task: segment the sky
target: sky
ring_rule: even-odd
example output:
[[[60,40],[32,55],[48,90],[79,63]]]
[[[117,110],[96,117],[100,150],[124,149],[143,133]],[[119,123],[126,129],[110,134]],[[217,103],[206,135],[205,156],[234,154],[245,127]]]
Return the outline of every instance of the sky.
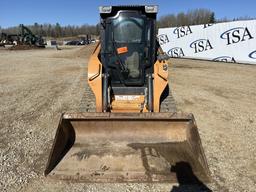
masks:
[[[1,0],[0,21],[0,27],[5,28],[21,24],[30,25],[34,24],[36,22],[42,24],[47,23],[54,24],[58,22],[62,25],[68,25],[97,24],[99,21],[99,16],[98,7],[101,5],[108,5],[153,4],[159,5],[159,10],[158,17],[171,13],[176,14],[180,12],[186,12],[189,10],[199,8],[206,8],[215,12],[216,19],[224,18],[233,19],[242,16],[256,17],[256,13],[255,9],[256,5],[256,0],[157,0],[151,0],[147,1],[143,0],[92,0]]]

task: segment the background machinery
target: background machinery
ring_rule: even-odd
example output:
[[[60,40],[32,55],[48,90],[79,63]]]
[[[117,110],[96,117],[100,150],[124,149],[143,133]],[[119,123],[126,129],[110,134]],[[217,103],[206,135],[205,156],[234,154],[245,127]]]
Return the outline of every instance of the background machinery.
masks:
[[[0,36],[0,45],[4,46],[7,45],[15,45],[10,49],[17,49],[36,48],[45,48],[45,46],[46,44],[41,36],[34,35],[30,29],[22,24],[20,26],[20,33],[18,34],[13,34],[1,33]]]
[[[41,36],[34,35],[30,29],[22,24],[20,26],[20,31],[21,31],[20,35],[20,39],[19,44],[28,45],[33,46],[40,47],[44,48],[46,44],[45,45],[44,41]]]
[[[92,91],[95,98],[92,106],[88,91],[87,96],[88,107],[85,112],[62,114],[45,172],[48,177],[61,179],[91,182],[157,182],[176,181],[179,176],[179,171],[186,175],[184,167],[192,170],[193,174],[201,181],[209,181],[210,174],[193,115],[177,113],[168,86],[168,64],[157,53],[159,48],[156,38],[156,22],[157,6],[104,6],[100,8],[101,24],[101,40],[92,54],[88,66],[88,84]]]

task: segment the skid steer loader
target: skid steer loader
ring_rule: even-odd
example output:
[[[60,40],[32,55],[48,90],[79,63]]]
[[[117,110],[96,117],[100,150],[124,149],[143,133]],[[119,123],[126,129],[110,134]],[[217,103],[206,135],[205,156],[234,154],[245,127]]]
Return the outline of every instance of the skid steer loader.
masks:
[[[161,112],[162,107],[168,86],[168,64],[157,55],[158,46],[156,36],[156,22],[157,6],[104,6],[100,8],[101,24],[101,38],[89,61],[88,68],[88,83],[95,97],[95,112],[65,113],[61,117],[53,145],[45,171],[46,177],[84,182],[177,182],[178,172],[178,165],[187,164],[199,180],[205,182],[209,181],[210,174],[195,121],[192,114],[185,114],[175,113],[175,108],[170,108],[168,112]]]

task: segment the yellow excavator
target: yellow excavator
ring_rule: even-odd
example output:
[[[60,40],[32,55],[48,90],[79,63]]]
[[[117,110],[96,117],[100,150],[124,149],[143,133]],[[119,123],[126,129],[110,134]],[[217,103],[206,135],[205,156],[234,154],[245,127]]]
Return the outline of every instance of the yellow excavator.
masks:
[[[177,113],[168,87],[168,64],[159,50],[156,35],[156,24],[157,6],[100,6],[101,29],[100,42],[92,54],[88,64],[88,84],[94,96],[94,102],[88,104],[88,112],[72,113],[66,113],[62,114],[44,175],[51,178],[83,182],[176,182],[178,175],[177,170],[186,173],[185,169],[180,169],[181,164],[190,168],[193,173],[200,181],[207,182],[210,178],[210,174],[195,121],[192,114]]]

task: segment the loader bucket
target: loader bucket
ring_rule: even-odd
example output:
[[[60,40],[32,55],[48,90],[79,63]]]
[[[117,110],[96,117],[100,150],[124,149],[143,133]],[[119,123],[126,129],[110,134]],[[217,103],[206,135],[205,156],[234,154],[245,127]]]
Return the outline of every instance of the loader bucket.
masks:
[[[196,125],[192,114],[150,113],[129,114],[125,113],[67,113],[62,115],[46,168],[45,173],[47,177],[72,181],[85,182],[177,182],[179,175],[191,175],[189,168],[195,177],[202,182],[209,182],[210,174]],[[184,164],[184,168],[180,167]]]

